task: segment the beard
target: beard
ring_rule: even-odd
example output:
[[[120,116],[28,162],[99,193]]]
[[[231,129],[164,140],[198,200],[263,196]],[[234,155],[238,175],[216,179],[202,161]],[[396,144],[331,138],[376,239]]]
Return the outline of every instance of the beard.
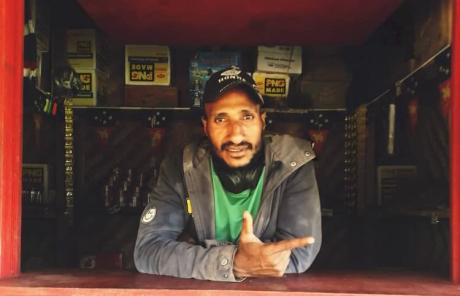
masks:
[[[225,190],[229,191],[233,193],[238,193],[250,188],[255,188],[264,167],[264,149],[263,145],[259,145],[256,147],[257,151],[253,155],[248,164],[240,167],[231,167],[221,158],[214,152],[212,154],[212,159],[215,171],[219,178]]]

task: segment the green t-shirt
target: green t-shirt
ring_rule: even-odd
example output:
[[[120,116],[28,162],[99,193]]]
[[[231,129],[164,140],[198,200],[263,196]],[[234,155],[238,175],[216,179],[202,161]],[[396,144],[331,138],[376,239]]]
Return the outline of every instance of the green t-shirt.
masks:
[[[265,168],[262,170],[256,187],[252,189],[248,189],[238,193],[233,193],[225,190],[218,176],[214,170],[214,167],[211,160],[211,173],[214,196],[215,226],[216,240],[225,241],[236,242],[240,234],[242,222],[242,215],[245,210],[249,211],[255,221],[255,219],[259,209],[263,187],[263,183]]]

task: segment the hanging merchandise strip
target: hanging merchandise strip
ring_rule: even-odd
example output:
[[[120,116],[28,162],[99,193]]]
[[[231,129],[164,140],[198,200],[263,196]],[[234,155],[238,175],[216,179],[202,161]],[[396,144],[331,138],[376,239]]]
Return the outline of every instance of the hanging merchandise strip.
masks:
[[[395,82],[395,88],[404,85],[406,81],[411,79],[416,74],[421,70],[425,69],[426,67],[430,65],[434,62],[440,65],[439,66],[438,71],[440,75],[446,76],[450,76],[450,72],[451,46],[449,43],[430,58],[418,67],[413,71],[401,79]],[[364,106],[369,106],[379,101],[383,98],[388,94],[392,92],[392,89],[387,89],[381,94],[376,97]]]
[[[351,210],[355,209],[357,202],[357,112],[353,112],[355,113],[350,114],[345,117],[345,142],[344,140],[345,147],[344,151],[345,155],[344,162],[345,162],[344,167],[345,207]]]
[[[366,205],[366,200],[367,192],[369,184],[369,171],[367,167],[368,162],[367,158],[369,154],[368,155],[367,147],[369,146],[368,139],[368,133],[369,135],[367,118],[368,114],[368,108],[365,106],[360,106],[355,112],[356,118],[355,116],[356,138],[355,136],[356,146],[355,150],[356,156],[355,155],[356,163],[356,183],[357,187],[356,192],[357,193],[356,200],[356,208],[359,213],[363,213],[365,209]]]
[[[74,193],[73,166],[74,161],[73,154],[73,122],[74,118],[73,113],[73,100],[67,97],[64,101],[64,123],[65,127],[64,132],[65,133],[64,150],[65,160],[64,164],[65,168],[65,209],[64,213],[68,223],[71,225],[73,224]]]
[[[361,106],[352,113],[347,115],[345,119],[345,148],[344,171],[345,207],[352,211],[357,211],[358,213],[362,213],[366,204],[366,195],[369,178],[366,167],[367,161],[366,162],[367,128],[367,109],[365,106]]]

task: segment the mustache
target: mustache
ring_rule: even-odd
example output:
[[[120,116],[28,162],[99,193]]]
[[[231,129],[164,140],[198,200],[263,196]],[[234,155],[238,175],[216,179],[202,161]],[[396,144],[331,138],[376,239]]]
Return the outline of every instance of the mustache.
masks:
[[[240,142],[242,143],[236,144],[235,143],[228,141],[230,142],[225,142],[225,143],[221,145],[221,150],[224,150],[230,147],[240,147],[253,150],[253,145],[251,143],[244,141]]]

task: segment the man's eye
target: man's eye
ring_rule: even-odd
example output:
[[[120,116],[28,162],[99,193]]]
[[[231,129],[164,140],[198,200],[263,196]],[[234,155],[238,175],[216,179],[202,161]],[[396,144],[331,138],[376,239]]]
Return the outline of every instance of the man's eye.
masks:
[[[243,120],[250,120],[254,119],[254,116],[252,115],[244,115],[243,118]]]
[[[220,123],[224,123],[226,121],[225,118],[215,118],[215,123],[220,124]]]

